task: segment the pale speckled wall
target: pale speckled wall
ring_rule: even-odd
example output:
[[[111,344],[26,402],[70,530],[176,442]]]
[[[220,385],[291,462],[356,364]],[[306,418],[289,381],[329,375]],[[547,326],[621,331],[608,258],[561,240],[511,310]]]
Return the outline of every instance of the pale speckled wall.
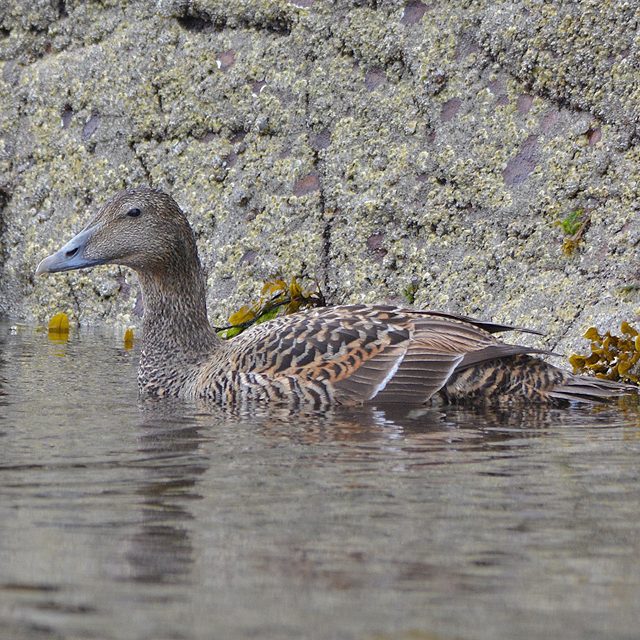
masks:
[[[330,302],[400,300],[410,282],[417,287],[415,303],[549,330],[548,343],[560,350],[575,347],[588,324],[612,327],[640,313],[638,186],[640,178],[638,140],[640,73],[639,10],[634,3],[585,1],[550,4],[520,1],[361,2],[208,0],[114,1],[35,1],[12,0],[0,9],[0,217],[2,268],[0,311],[11,316],[42,319],[55,310],[67,310],[80,321],[136,322],[141,306],[134,276],[114,267],[33,280],[35,264],[72,234],[116,189],[144,183],[170,191],[192,219],[209,277],[211,318],[218,321],[251,297],[271,273],[317,275]],[[562,230],[554,223],[579,207],[591,213],[591,224],[574,256],[562,254]]]

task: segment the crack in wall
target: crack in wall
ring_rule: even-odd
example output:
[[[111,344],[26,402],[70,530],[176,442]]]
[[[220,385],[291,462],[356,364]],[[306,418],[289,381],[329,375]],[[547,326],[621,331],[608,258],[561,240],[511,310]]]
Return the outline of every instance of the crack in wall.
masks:
[[[568,334],[573,334],[573,328],[577,320],[584,310],[586,305],[586,300],[578,309],[575,313],[570,321],[564,323],[564,329],[560,335],[557,338],[549,347],[550,351],[555,351],[559,343],[566,338]]]
[[[161,114],[165,114],[163,100],[160,91],[161,87],[153,81],[151,84],[152,91],[156,98],[158,104],[158,108]]]
[[[6,230],[5,211],[11,199],[11,195],[3,189],[0,189],[0,274],[4,271],[7,255],[7,250],[6,243],[3,241],[6,237]]]
[[[138,162],[140,166],[149,185],[149,186],[153,187],[153,179],[152,175],[143,158],[138,152],[135,142],[130,142],[129,147],[132,152],[134,157]]]
[[[320,157],[320,151],[311,144],[312,152],[312,163],[313,171],[318,177],[318,198],[319,210],[318,212],[323,223],[322,236],[322,241],[319,259],[320,277],[323,296],[328,303],[331,296],[331,288],[329,280],[329,267],[331,247],[331,220],[327,218],[325,183],[326,175],[325,164]],[[304,122],[308,123],[310,112],[310,98],[308,89],[305,93],[305,115]]]
[[[69,16],[68,11],[66,5],[66,0],[58,0],[58,4],[57,6],[58,12],[58,16],[61,20]]]
[[[76,318],[78,325],[80,324],[80,320],[81,306],[79,298],[75,290],[75,288],[71,281],[67,280],[67,282],[70,294],[73,301],[73,307],[75,312]]]
[[[268,20],[251,20],[249,16],[243,15],[233,16],[231,21],[227,15],[213,14],[203,10],[193,9],[187,9],[183,14],[174,16],[180,27],[192,33],[201,33],[220,32],[226,29],[253,29],[257,31],[264,31],[277,35],[290,36],[294,20],[289,16],[281,14]]]

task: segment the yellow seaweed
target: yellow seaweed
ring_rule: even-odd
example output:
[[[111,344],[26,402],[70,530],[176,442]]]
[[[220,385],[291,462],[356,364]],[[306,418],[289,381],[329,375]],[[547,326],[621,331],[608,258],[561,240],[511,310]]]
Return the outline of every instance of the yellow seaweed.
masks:
[[[575,374],[591,373],[599,378],[616,381],[640,383],[640,332],[628,322],[622,321],[620,329],[622,336],[615,335],[608,331],[602,335],[595,327],[590,327],[583,336],[591,341],[591,353],[585,355],[579,354],[573,354],[568,358]]]
[[[229,339],[240,333],[253,324],[259,324],[272,319],[279,315],[291,314],[303,309],[321,306],[325,306],[325,300],[317,284],[315,290],[306,290],[300,285],[298,277],[294,276],[289,283],[281,277],[275,277],[265,282],[262,287],[259,299],[251,305],[245,305],[228,317],[229,326],[215,328],[223,339]]]
[[[49,321],[48,326],[48,333],[69,334],[69,320],[67,314],[63,312],[60,312],[53,315]]]
[[[63,343],[68,341],[69,337],[69,320],[67,314],[63,312],[60,312],[53,315],[50,319],[48,325],[48,337],[50,341],[57,343]]]
[[[134,332],[132,328],[127,328],[124,334],[123,342],[124,344],[124,349],[128,350],[132,349],[134,344]]]
[[[251,308],[245,305],[238,310],[229,316],[229,323],[234,326],[243,324],[248,322],[252,320],[256,317],[256,312]]]

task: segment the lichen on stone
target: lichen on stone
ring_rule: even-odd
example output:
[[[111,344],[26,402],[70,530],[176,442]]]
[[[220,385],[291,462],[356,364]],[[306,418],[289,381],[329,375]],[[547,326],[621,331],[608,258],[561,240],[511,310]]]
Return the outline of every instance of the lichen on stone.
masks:
[[[208,277],[210,320],[220,325],[231,312],[258,296],[264,280],[274,273],[307,273],[319,281],[329,303],[387,300],[406,303],[402,293],[410,281],[417,284],[412,304],[483,316],[548,331],[556,350],[576,348],[578,324],[610,324],[632,316],[640,305],[637,293],[619,291],[638,278],[640,151],[636,144],[640,88],[632,6],[596,3],[466,2],[462,3],[203,0],[51,2],[8,0],[0,25],[0,313],[39,320],[64,307],[82,322],[139,323],[142,306],[135,276],[116,266],[34,280],[36,262],[72,236],[118,188],[147,184],[170,192],[190,218]],[[560,256],[564,234],[553,225],[578,208],[589,212],[590,227],[570,259]]]

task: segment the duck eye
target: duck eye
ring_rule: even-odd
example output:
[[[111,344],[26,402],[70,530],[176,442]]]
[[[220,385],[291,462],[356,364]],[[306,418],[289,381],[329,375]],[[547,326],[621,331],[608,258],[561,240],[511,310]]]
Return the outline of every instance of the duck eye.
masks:
[[[141,215],[141,211],[138,207],[130,209],[127,213],[127,216],[132,217],[137,217]]]

